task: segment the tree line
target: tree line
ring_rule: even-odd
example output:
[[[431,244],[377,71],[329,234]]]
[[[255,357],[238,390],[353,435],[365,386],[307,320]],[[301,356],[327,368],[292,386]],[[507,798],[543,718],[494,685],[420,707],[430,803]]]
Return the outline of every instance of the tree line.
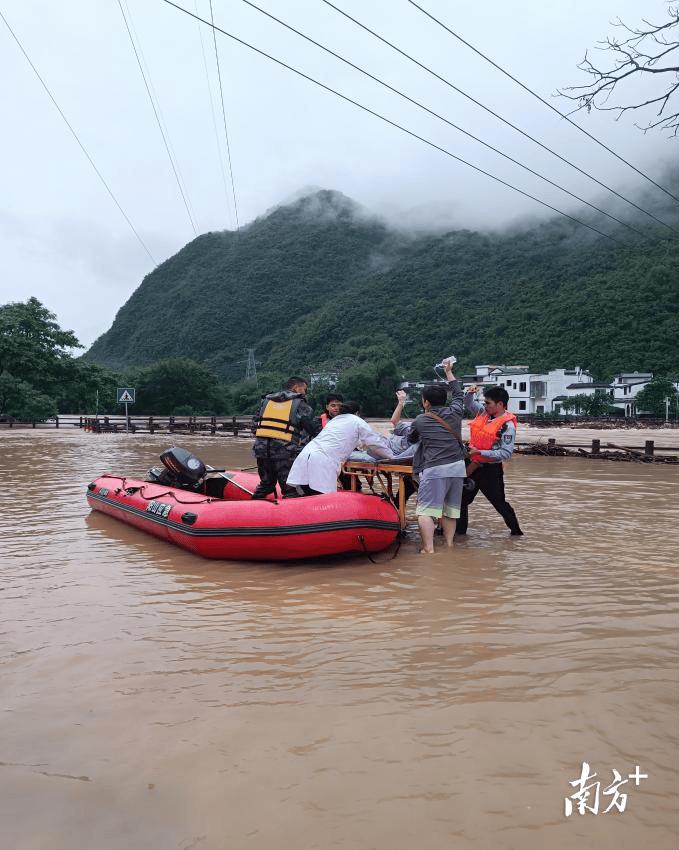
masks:
[[[256,411],[263,394],[280,389],[289,375],[281,370],[270,370],[260,373],[258,379],[224,383],[209,366],[183,356],[163,358],[147,365],[118,370],[108,368],[76,356],[71,352],[83,347],[72,332],[61,330],[54,315],[34,297],[24,303],[16,302],[0,306],[0,417],[36,422],[61,414],[116,414],[122,410],[117,400],[117,387],[132,386],[136,389],[136,411],[145,415],[251,415]],[[336,384],[328,379],[313,382],[308,399],[320,414],[329,391],[362,402],[364,415],[371,417],[389,417],[394,407],[394,392],[403,376],[399,368],[395,342],[384,331],[368,336],[357,335],[336,346],[337,358],[324,364],[330,371],[339,367]],[[665,415],[669,399],[670,411],[676,415],[679,399],[669,376],[657,376],[637,397],[637,407],[659,416]],[[563,403],[562,410],[599,416],[615,412],[608,395],[598,391],[592,396],[574,396]],[[295,372],[309,378],[310,367],[301,367]],[[412,401],[407,414],[416,415],[418,406]]]
[[[250,415],[256,411],[263,394],[280,389],[289,375],[280,371],[266,371],[253,380],[223,383],[211,368],[190,358],[179,356],[164,358],[146,365],[124,369],[111,369],[76,356],[72,351],[83,347],[72,332],[60,329],[53,314],[34,296],[25,303],[10,303],[0,306],[0,417],[29,421],[42,421],[62,413],[87,414],[114,414],[122,411],[117,399],[117,387],[131,386],[136,388],[136,411],[150,415]],[[327,394],[332,390],[363,401],[365,416],[378,416],[390,413],[394,402],[394,391],[400,380],[395,360],[387,358],[368,360],[369,351],[356,360],[347,361],[336,387],[325,381],[315,382],[309,394],[311,403],[321,412]],[[308,369],[299,368],[302,377],[308,377]]]

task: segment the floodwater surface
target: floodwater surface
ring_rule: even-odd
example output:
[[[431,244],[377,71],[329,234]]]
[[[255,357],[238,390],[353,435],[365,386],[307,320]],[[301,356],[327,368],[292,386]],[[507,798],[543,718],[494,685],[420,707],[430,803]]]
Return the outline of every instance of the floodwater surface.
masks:
[[[519,455],[506,468],[507,492],[526,535],[511,539],[501,520],[480,496],[471,508],[469,535],[447,551],[438,537],[435,556],[418,556],[416,534],[411,534],[395,555],[274,564],[207,561],[88,509],[86,484],[105,472],[141,477],[170,443],[161,436],[96,435],[79,431],[0,430],[0,496],[2,712],[0,734],[0,823],[3,847],[19,850],[274,850],[303,848],[373,850],[554,850],[599,848],[673,850],[679,845],[679,652],[678,467]],[[175,438],[216,468],[252,465],[249,443],[216,437]],[[579,792],[583,762],[589,765],[587,808],[566,816],[566,799]]]

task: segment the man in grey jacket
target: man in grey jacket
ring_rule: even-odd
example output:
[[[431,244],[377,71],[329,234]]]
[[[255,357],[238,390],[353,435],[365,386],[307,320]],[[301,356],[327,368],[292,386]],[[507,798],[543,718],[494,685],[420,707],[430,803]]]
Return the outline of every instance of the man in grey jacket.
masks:
[[[447,389],[440,385],[425,387],[422,393],[422,404],[424,411],[413,422],[408,435],[408,442],[419,444],[413,460],[413,472],[419,475],[419,486],[416,512],[422,543],[421,553],[430,554],[434,552],[433,539],[436,519],[440,518],[446,545],[452,546],[456,522],[460,514],[463,483],[466,473],[463,447],[460,434],[464,392],[452,373],[452,362],[444,359],[443,366],[452,398],[447,402]]]

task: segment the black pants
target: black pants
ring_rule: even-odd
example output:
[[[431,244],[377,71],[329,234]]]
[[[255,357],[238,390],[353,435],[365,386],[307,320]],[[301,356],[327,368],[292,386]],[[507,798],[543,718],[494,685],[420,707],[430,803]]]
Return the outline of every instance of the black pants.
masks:
[[[252,499],[265,499],[268,494],[275,492],[277,482],[279,483],[283,497],[295,496],[299,495],[296,489],[287,484],[287,478],[294,460],[295,456],[287,454],[283,456],[269,457],[256,457],[260,484],[256,487]]]
[[[339,478],[340,484],[343,490],[351,490],[352,488],[351,476],[345,473],[341,472],[338,477]],[[357,488],[360,489],[360,486]]]
[[[501,463],[486,463],[479,466],[466,481],[463,491],[460,516],[456,523],[456,534],[466,534],[468,523],[468,507],[474,500],[480,490],[489,502],[502,517],[506,525],[514,535],[522,535],[515,512],[505,497],[503,467]],[[468,486],[470,479],[474,486]]]

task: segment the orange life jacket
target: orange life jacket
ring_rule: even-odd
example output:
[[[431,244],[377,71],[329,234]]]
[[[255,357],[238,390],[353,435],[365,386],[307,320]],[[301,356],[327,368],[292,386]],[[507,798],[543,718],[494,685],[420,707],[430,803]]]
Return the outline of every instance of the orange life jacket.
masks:
[[[516,427],[517,421],[516,415],[507,411],[500,416],[490,419],[487,413],[480,413],[469,425],[470,435],[470,443],[477,448],[483,450],[490,450],[499,438],[499,432],[505,423],[511,421]],[[493,462],[490,458],[487,458],[475,452],[470,459],[478,463]]]

